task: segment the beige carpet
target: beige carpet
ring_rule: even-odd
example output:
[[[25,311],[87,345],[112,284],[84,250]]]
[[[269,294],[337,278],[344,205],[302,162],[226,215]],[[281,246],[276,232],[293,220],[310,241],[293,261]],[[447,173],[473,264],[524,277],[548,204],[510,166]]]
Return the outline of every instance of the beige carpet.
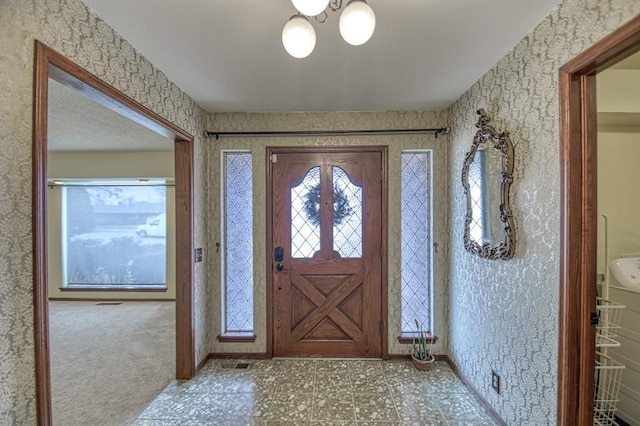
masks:
[[[96,305],[100,302],[65,302],[53,301],[49,304],[50,322],[53,426],[99,425],[106,426],[129,425],[175,376],[175,302],[125,302],[119,305]]]

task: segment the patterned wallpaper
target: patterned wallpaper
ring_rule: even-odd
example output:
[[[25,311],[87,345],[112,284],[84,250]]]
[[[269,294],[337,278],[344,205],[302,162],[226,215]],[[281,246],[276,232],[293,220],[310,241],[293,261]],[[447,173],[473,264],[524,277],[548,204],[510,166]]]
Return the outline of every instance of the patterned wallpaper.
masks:
[[[31,192],[31,160],[34,39],[39,39],[131,97],[195,136],[195,175],[196,245],[203,244],[206,146],[200,136],[204,128],[203,110],[106,24],[90,12],[80,0],[1,0],[0,5],[0,188],[0,228],[2,235],[0,242],[0,424],[35,425],[36,410],[35,406],[34,369]],[[198,359],[209,350],[204,343],[206,307],[203,292],[205,263],[196,265],[196,307],[198,328],[196,332]]]
[[[215,142],[201,139],[202,130],[265,130],[439,126],[448,120],[453,134],[435,141],[432,137],[403,136],[391,141],[386,137],[309,138],[304,145],[354,144],[389,144],[390,164],[399,164],[399,152],[404,147],[436,148],[436,166],[449,167],[448,175],[436,174],[436,197],[451,200],[448,223],[446,203],[437,204],[437,240],[441,241],[436,293],[442,307],[436,314],[443,346],[470,381],[509,424],[554,424],[556,403],[559,191],[557,68],[640,11],[638,0],[565,0],[489,72],[445,112],[328,113],[316,114],[207,114],[128,43],[77,0],[1,0],[0,5],[0,137],[0,276],[0,424],[35,424],[33,341],[31,198],[31,155],[33,40],[37,38],[195,136],[196,245],[206,248],[206,261],[196,265],[196,324],[197,360],[210,351],[259,351],[266,343],[258,340],[253,348],[220,345],[215,339],[219,309],[219,287],[204,282],[219,283],[219,264],[213,244],[219,239],[217,203],[219,191],[219,148],[251,148],[256,155],[256,206],[264,206],[265,140],[238,139]],[[516,151],[515,183],[512,189],[514,212],[519,235],[515,259],[508,262],[482,260],[465,253],[462,243],[463,196],[460,184],[460,164],[473,136],[476,108],[486,108],[498,130],[510,130]],[[389,261],[390,314],[398,319],[399,266],[393,257]],[[258,282],[264,282],[264,221],[255,221]],[[392,228],[397,221],[399,176],[390,173],[390,236],[399,234]],[[496,369],[503,377],[503,395],[493,394],[489,387],[489,370]],[[390,350],[395,353],[407,352],[393,341],[400,320],[390,324]],[[264,306],[256,304],[256,318],[265,317]],[[390,251],[397,250],[399,242],[390,237]],[[282,140],[272,145],[297,144],[295,140]],[[257,284],[256,293],[264,299],[264,288]],[[449,152],[440,148],[450,140]],[[451,230],[450,244],[445,235]]]
[[[526,37],[448,109],[452,129],[450,150],[451,238],[450,316],[451,324],[450,355],[465,376],[509,425],[555,425],[557,368],[559,249],[559,106],[557,72],[560,66],[640,12],[640,2],[636,0],[565,0]],[[471,144],[477,108],[486,108],[497,130],[510,130],[515,149],[514,184],[511,191],[517,232],[516,256],[510,261],[491,261],[472,256],[463,249],[464,197],[460,181],[462,161]],[[491,369],[502,375],[502,395],[495,394],[490,386]]]
[[[400,173],[400,154],[403,149],[416,149],[421,148],[434,150],[434,231],[438,249],[434,261],[435,324],[439,339],[438,353],[445,353],[448,334],[448,307],[445,297],[448,266],[446,252],[448,241],[448,222],[446,213],[447,145],[447,136],[420,135],[406,136],[394,136],[279,138],[223,139],[209,142],[216,148],[209,150],[209,171],[210,195],[220,194],[220,151],[224,149],[252,150],[254,163],[254,253],[255,265],[254,314],[257,338],[255,344],[239,343],[220,343],[215,338],[221,329],[220,265],[220,256],[210,249],[208,262],[210,266],[209,279],[213,302],[211,319],[212,337],[210,348],[212,352],[264,352],[266,348],[265,334],[266,330],[266,226],[264,213],[266,209],[266,169],[265,146],[276,146],[387,145],[389,150],[389,253],[400,253]],[[442,127],[446,121],[445,111],[394,111],[390,112],[278,113],[220,113],[212,114],[208,130],[225,131],[331,130],[341,130]],[[389,299],[389,352],[399,354],[406,354],[411,348],[407,345],[400,345],[397,340],[400,330],[400,260],[398,256],[389,255],[388,295]],[[220,208],[212,208],[209,212],[209,224],[220,224]],[[210,240],[207,245],[213,248],[216,241],[220,241],[220,229],[209,229]]]

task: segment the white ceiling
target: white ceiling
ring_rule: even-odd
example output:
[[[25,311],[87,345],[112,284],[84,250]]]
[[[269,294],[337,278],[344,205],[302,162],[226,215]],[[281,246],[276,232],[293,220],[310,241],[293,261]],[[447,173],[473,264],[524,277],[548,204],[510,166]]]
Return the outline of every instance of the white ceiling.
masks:
[[[377,17],[376,31],[367,44],[357,47],[346,44],[339,35],[338,24],[339,14],[330,12],[326,24],[314,23],[317,39],[315,51],[306,59],[296,59],[289,56],[281,45],[281,30],[295,10],[290,0],[82,0],[183,90],[208,111],[348,111],[446,108],[484,74],[549,13],[559,0],[368,0]]]

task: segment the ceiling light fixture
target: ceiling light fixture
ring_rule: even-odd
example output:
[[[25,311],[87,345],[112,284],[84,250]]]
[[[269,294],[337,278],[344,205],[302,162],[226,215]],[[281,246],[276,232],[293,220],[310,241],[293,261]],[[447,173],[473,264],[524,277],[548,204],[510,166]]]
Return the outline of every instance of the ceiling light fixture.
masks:
[[[285,26],[282,33],[282,42],[287,52],[292,56],[296,58],[302,58],[306,57],[315,49],[316,39],[315,31],[308,18],[299,14],[291,17]]]
[[[328,17],[327,10],[336,12],[342,9],[343,0],[292,0],[293,4],[300,13],[292,16],[284,27],[282,34],[282,41],[286,51],[295,58],[305,58],[314,50],[316,42],[315,31],[308,18],[313,17],[319,23],[324,23]],[[371,38],[375,29],[376,21],[375,14],[365,0],[350,0],[342,12],[339,23],[340,32],[344,40],[351,45],[358,46],[364,44]]]

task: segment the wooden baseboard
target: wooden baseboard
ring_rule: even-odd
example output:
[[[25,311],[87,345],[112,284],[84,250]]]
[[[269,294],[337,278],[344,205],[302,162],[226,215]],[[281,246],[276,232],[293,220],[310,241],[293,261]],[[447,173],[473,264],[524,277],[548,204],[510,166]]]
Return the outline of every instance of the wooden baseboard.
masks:
[[[492,419],[496,423],[501,426],[507,426],[507,424],[473,386],[471,386],[466,378],[461,372],[457,366],[449,357],[445,355],[446,360],[454,372],[467,387],[478,402],[485,410]]]
[[[128,298],[108,298],[104,297],[98,298],[69,298],[55,297],[51,297],[47,300],[52,301],[72,301],[95,302],[157,302],[174,302],[177,300],[173,299],[145,298],[138,299]]]

